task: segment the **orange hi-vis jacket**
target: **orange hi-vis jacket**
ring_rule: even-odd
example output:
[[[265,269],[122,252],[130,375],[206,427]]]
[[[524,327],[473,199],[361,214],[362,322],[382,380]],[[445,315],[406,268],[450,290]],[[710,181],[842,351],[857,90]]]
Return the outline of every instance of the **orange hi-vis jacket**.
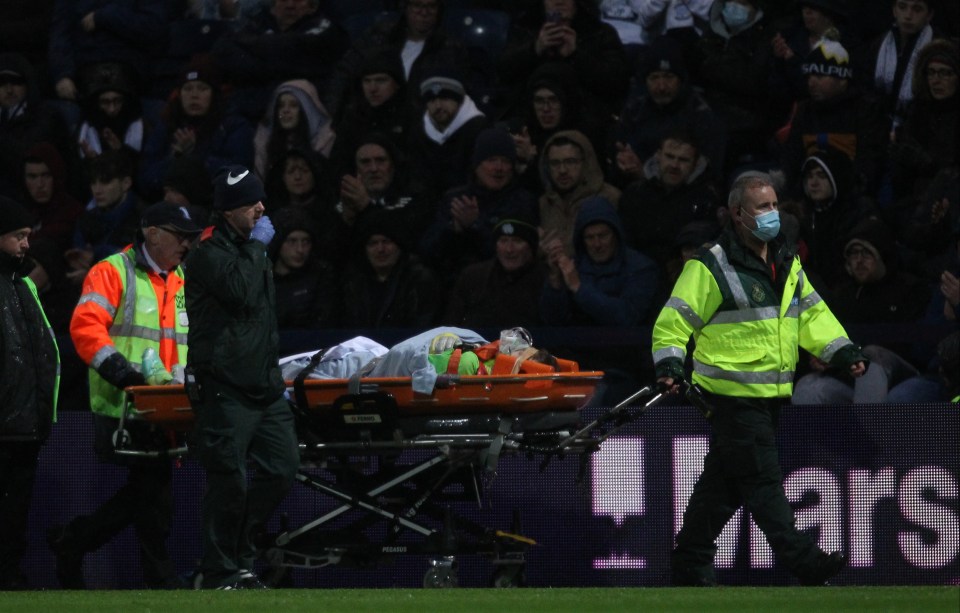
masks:
[[[104,259],[91,269],[84,280],[81,297],[72,317],[70,331],[77,352],[81,359],[90,366],[90,398],[92,412],[119,418],[123,407],[123,392],[104,380],[96,371],[102,362],[115,352],[121,353],[133,367],[139,369],[144,349],[152,346],[168,371],[176,364],[185,364],[188,321],[185,306],[182,271],[178,268],[166,274],[166,279],[151,270],[133,245],[121,252]]]

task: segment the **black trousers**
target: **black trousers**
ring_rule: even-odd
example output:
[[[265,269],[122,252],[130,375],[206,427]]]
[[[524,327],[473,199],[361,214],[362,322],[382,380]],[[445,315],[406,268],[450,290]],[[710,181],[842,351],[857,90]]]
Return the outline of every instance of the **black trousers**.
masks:
[[[69,547],[81,553],[96,551],[128,526],[133,525],[138,539],[144,582],[149,588],[167,588],[176,586],[178,582],[175,567],[165,546],[173,520],[172,463],[169,459],[130,458],[113,454],[112,440],[119,420],[94,413],[95,448],[101,460],[126,466],[128,474],[126,483],[92,513],[72,519],[67,526]],[[138,443],[162,443],[158,438],[159,434],[142,424],[127,423],[130,436]]]
[[[196,407],[195,446],[198,458],[207,473],[207,486],[202,505],[202,559],[203,587],[215,587],[229,582],[240,570],[252,570],[257,554],[255,539],[291,486],[299,466],[299,452],[293,415],[286,399],[282,397],[270,402],[254,402],[231,387],[212,380],[204,380],[203,401]],[[248,463],[254,472],[248,484]]]
[[[0,587],[8,583],[18,581],[20,574],[20,564],[26,552],[28,520],[41,443],[33,441],[2,441],[0,445]]]
[[[767,539],[779,562],[799,576],[811,572],[824,555],[811,537],[798,531],[795,526],[795,516],[784,491],[775,434],[781,403],[780,399],[742,399],[709,394],[707,398],[715,408],[711,419],[712,435],[710,448],[704,462],[704,468],[695,486],[684,514],[683,525],[678,534],[671,561],[673,582],[681,585],[715,581],[713,564],[716,552],[716,540],[727,523],[741,506],[749,512]]]

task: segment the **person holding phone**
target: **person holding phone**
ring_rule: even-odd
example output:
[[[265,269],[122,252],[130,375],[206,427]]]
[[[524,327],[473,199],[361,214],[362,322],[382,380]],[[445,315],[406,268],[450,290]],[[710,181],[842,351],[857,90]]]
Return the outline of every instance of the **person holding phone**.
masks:
[[[543,0],[541,10],[531,10],[528,17],[519,19],[500,58],[497,69],[503,83],[514,90],[512,99],[519,100],[523,97],[529,76],[541,65],[556,62],[570,65],[576,73],[579,85],[603,112],[612,114],[619,110],[626,94],[629,81],[629,65],[620,39],[614,27],[601,21],[597,4],[588,0]]]

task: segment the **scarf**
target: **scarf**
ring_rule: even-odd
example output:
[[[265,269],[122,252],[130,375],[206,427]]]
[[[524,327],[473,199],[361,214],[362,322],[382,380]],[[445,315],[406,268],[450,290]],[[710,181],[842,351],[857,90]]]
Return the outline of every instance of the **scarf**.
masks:
[[[891,93],[896,72],[898,60],[896,45],[897,32],[891,31],[885,37],[879,50],[874,77],[875,84],[884,92]],[[897,96],[896,111],[896,116],[902,116],[902,111],[912,99],[913,95],[912,89],[913,73],[917,57],[921,49],[932,40],[933,34],[931,26],[927,25],[919,34],[908,61]],[[895,119],[895,124],[902,123]]]

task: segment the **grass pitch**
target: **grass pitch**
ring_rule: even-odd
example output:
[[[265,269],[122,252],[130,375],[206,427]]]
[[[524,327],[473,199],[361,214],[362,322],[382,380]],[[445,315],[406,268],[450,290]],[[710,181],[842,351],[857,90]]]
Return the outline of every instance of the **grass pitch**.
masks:
[[[960,586],[922,586],[908,587],[744,588],[740,587],[696,589],[676,588],[530,588],[505,590],[464,588],[431,590],[385,589],[304,589],[219,592],[211,591],[89,591],[85,592],[55,591],[0,593],[0,612],[34,613],[86,612],[159,613],[234,613],[257,612],[284,613],[374,613],[511,612],[532,613],[640,611],[684,611],[709,613],[767,611],[781,613],[855,611],[859,613],[878,611],[935,613],[960,611]]]

